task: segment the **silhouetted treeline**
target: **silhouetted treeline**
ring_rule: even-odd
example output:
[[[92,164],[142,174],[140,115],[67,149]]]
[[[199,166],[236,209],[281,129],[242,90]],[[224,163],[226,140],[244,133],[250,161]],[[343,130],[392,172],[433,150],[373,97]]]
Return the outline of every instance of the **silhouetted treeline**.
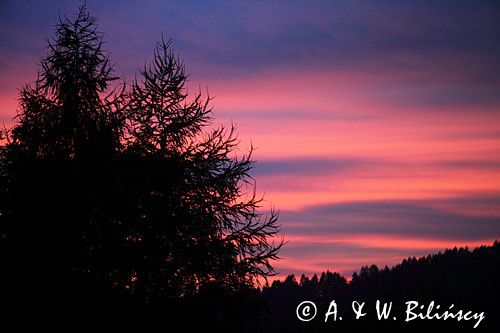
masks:
[[[267,317],[266,326],[274,330],[299,331],[330,331],[335,329],[344,330],[375,328],[399,328],[407,330],[433,329],[442,328],[470,330],[474,324],[467,322],[428,320],[403,323],[403,317],[396,321],[377,321],[374,311],[376,300],[383,302],[393,302],[393,312],[401,314],[405,311],[405,302],[414,300],[426,305],[433,301],[445,308],[453,304],[455,309],[473,310],[486,313],[486,319],[479,325],[479,329],[489,331],[500,327],[498,316],[500,289],[500,244],[496,242],[491,246],[482,246],[471,251],[466,248],[457,248],[419,258],[409,258],[394,267],[379,269],[376,265],[362,267],[359,272],[354,273],[350,282],[338,274],[327,271],[318,276],[296,278],[293,274],[289,276],[283,281],[274,281],[270,287],[265,287],[262,294],[270,309],[271,317]],[[318,316],[312,322],[300,322],[296,317],[295,311],[298,304],[305,300],[314,301],[318,308]],[[334,298],[343,312],[343,321],[324,323],[325,315],[330,303]],[[351,304],[353,300],[367,302],[366,308],[371,309],[365,319],[355,320],[352,315]]]

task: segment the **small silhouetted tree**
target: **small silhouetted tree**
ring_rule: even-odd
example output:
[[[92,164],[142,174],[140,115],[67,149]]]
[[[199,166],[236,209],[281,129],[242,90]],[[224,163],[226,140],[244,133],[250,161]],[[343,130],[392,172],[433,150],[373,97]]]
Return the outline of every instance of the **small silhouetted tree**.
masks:
[[[234,289],[257,282],[258,278],[275,274],[270,261],[276,259],[281,243],[275,245],[270,239],[278,233],[277,214],[272,211],[268,217],[263,216],[258,210],[261,199],[256,197],[249,173],[253,164],[250,153],[240,159],[233,155],[238,143],[234,128],[219,127],[206,129],[211,122],[210,96],[204,97],[198,92],[190,96],[185,85],[187,78],[182,61],[171,50],[170,42],[162,40],[155,49],[153,62],[142,69],[138,78],[133,82],[128,101],[126,135],[127,144],[124,154],[128,164],[136,166],[124,181],[135,195],[129,197],[126,221],[133,229],[129,236],[134,250],[126,260],[129,269],[124,274],[135,277],[130,287],[148,294],[185,295],[195,293],[202,288],[216,286]],[[248,188],[252,191],[250,195],[246,195]]]
[[[66,18],[56,26],[55,38],[48,41],[48,55],[42,59],[40,72],[35,83],[21,88],[20,105],[16,126],[5,132],[7,143],[0,148],[0,211],[2,244],[8,244],[13,271],[28,278],[26,284],[51,281],[53,286],[65,281],[87,281],[149,299],[153,296],[180,296],[191,295],[213,287],[234,291],[275,273],[272,264],[282,244],[271,239],[278,234],[277,215],[273,210],[267,217],[257,211],[262,200],[256,197],[250,173],[253,164],[251,153],[239,159],[233,154],[238,144],[234,127],[209,127],[212,117],[209,97],[203,97],[201,93],[189,94],[186,87],[187,76],[181,61],[171,50],[169,42],[159,42],[152,64],[140,71],[139,77],[129,86],[112,84],[116,79],[107,55],[102,48],[102,34],[96,30],[96,21],[83,7],[74,21]]]

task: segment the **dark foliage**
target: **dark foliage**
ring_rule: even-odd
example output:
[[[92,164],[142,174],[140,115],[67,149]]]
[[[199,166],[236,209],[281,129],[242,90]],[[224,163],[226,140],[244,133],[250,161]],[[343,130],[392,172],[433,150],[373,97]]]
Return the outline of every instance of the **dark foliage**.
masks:
[[[57,313],[80,313],[85,315],[101,313],[99,307],[128,308],[142,309],[159,304],[168,308],[179,307],[196,299],[226,296],[230,298],[250,291],[257,280],[275,274],[272,264],[282,244],[272,240],[278,234],[277,213],[272,211],[267,217],[258,211],[261,201],[256,195],[250,172],[254,163],[250,152],[239,159],[235,153],[238,143],[235,128],[212,127],[211,98],[200,93],[188,94],[183,62],[171,51],[170,42],[162,40],[156,48],[152,64],[141,70],[137,79],[131,84],[120,83],[103,48],[103,35],[96,30],[96,20],[82,7],[75,19],[64,18],[57,24],[54,38],[47,41],[47,54],[42,61],[37,81],[20,89],[19,108],[16,125],[2,134],[6,143],[0,147],[0,215],[3,276],[14,313],[23,307]]]
[[[499,328],[500,323],[496,317],[499,308],[497,299],[500,294],[500,243],[496,242],[490,247],[482,246],[471,251],[466,248],[457,248],[426,257],[405,259],[402,263],[391,268],[380,269],[375,265],[362,267],[359,273],[354,273],[350,284],[338,274],[329,272],[322,273],[320,279],[315,275],[310,279],[304,276],[298,281],[292,274],[283,281],[276,281],[269,287],[264,288],[262,295],[271,309],[272,317],[267,318],[266,325],[270,330],[295,332],[300,331],[359,331],[372,328],[410,331],[435,330],[439,328],[471,330],[473,325],[469,322],[443,321],[413,321],[405,324],[402,317],[399,321],[378,321],[374,310],[376,301],[393,302],[393,313],[403,314],[405,310],[405,302],[413,300],[425,305],[432,301],[445,307],[455,303],[455,308],[472,310],[486,313],[486,318],[475,331],[494,331]],[[295,315],[296,306],[305,300],[314,301],[318,308],[318,317],[312,322],[300,322]],[[324,316],[332,299],[336,301],[342,311],[343,321],[324,323]],[[366,307],[371,309],[366,318],[358,321],[352,316],[351,303],[354,300],[367,303]]]

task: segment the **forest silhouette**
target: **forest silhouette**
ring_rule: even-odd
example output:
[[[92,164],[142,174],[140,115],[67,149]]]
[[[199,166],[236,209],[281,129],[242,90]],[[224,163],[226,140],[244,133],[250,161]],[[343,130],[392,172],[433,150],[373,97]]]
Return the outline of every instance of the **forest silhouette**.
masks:
[[[162,39],[155,48],[153,61],[143,67],[132,82],[122,82],[115,73],[109,55],[103,49],[103,34],[97,30],[97,20],[82,7],[75,19],[63,18],[56,26],[54,38],[47,40],[47,55],[43,57],[37,79],[20,90],[19,109],[14,126],[3,131],[0,152],[0,241],[2,252],[2,296],[9,309],[5,320],[19,327],[62,329],[71,331],[77,328],[150,331],[199,329],[203,331],[291,331],[331,329],[319,322],[305,325],[295,318],[295,306],[305,299],[315,300],[324,307],[334,298],[343,304],[354,298],[372,301],[381,296],[396,300],[414,297],[459,302],[493,313],[498,290],[499,244],[474,250],[458,249],[419,259],[412,258],[393,268],[365,267],[348,282],[342,275],[329,272],[297,280],[292,276],[259,289],[259,281],[276,274],[273,265],[284,242],[279,236],[278,213],[273,210],[267,215],[259,211],[263,199],[258,197],[250,174],[253,164],[251,147],[247,155],[238,158],[234,154],[238,141],[235,127],[212,126],[211,97],[198,92],[189,95],[186,85],[187,76],[182,60],[173,52],[170,41]],[[343,322],[342,327],[351,328],[374,324],[368,319],[364,324]]]

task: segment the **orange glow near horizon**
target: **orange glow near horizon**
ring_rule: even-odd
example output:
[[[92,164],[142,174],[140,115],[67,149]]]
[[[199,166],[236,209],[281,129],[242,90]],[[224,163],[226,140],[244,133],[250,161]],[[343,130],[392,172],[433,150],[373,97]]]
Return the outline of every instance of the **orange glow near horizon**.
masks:
[[[257,161],[255,176],[258,192],[265,194],[264,210],[272,205],[283,212],[282,229],[287,243],[276,266],[282,277],[290,273],[311,274],[329,270],[348,275],[364,265],[394,265],[406,257],[424,255],[456,246],[474,247],[491,243],[499,237],[500,203],[500,105],[474,105],[432,102],[426,95],[429,81],[438,87],[452,81],[465,88],[472,84],[457,74],[444,77],[416,70],[314,70],[280,68],[249,73],[245,76],[192,78],[194,89],[198,84],[207,85],[214,96],[214,125],[236,123],[242,144],[236,154],[245,154],[251,143],[256,149],[253,156]],[[0,118],[8,127],[15,112],[17,101],[16,89],[25,81],[17,81],[0,95]],[[423,97],[411,99],[413,91],[422,92]],[[30,75],[23,71],[16,80],[23,80]],[[18,76],[10,75],[1,82]]]
[[[403,102],[396,103],[381,91],[398,90],[398,86],[409,80],[417,80],[418,72],[398,75],[365,72],[295,73],[267,73],[261,76],[254,76],[244,82],[210,82],[211,90],[217,92],[215,106],[222,116],[216,119],[222,122],[235,121],[239,126],[243,149],[251,143],[257,148],[254,157],[261,166],[256,175],[258,190],[265,193],[266,203],[287,212],[285,217],[281,220],[287,245],[283,251],[283,260],[276,264],[281,273],[310,274],[319,273],[328,269],[341,272],[347,276],[364,265],[392,266],[408,256],[420,256],[458,246],[474,247],[491,244],[499,236],[498,231],[476,238],[465,235],[454,237],[433,236],[429,225],[428,235],[366,233],[363,226],[371,223],[369,217],[358,225],[360,230],[342,234],[314,233],[318,225],[338,225],[336,218],[314,222],[315,217],[302,217],[300,223],[294,221],[294,215],[319,206],[389,202],[411,202],[416,205],[425,201],[425,209],[433,210],[429,215],[449,214],[450,224],[470,218],[471,229],[474,222],[473,217],[500,221],[500,200],[489,202],[480,198],[497,198],[500,192],[500,118],[497,114],[498,107],[457,106],[453,107],[407,105]],[[372,221],[385,218],[374,215]],[[270,165],[278,170],[265,170]],[[295,168],[294,163],[304,163]]]

